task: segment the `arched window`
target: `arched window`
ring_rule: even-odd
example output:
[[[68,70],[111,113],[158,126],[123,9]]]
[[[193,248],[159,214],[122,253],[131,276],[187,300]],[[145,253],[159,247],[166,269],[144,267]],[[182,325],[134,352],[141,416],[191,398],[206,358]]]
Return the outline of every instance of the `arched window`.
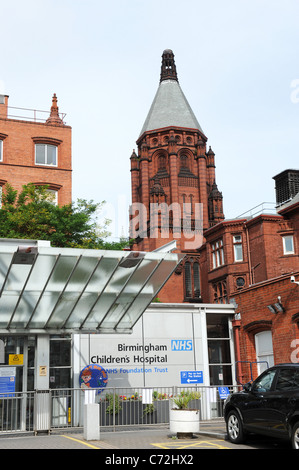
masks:
[[[185,299],[192,301],[198,301],[201,299],[200,280],[200,271],[199,264],[197,260],[190,257],[185,263],[184,275],[185,279]]]
[[[161,170],[166,168],[166,157],[164,155],[160,155],[158,158],[158,170]]]
[[[181,155],[180,158],[180,168],[188,168],[188,157],[185,155]]]
[[[228,303],[227,292],[226,281],[224,280],[213,284],[214,294],[214,302],[219,304],[223,304]]]

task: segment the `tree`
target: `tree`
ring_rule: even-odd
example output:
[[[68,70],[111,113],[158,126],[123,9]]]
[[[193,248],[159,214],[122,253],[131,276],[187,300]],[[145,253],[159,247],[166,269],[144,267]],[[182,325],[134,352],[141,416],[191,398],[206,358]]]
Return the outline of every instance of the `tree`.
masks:
[[[108,228],[110,221],[106,219],[103,226],[99,227],[97,220],[97,215],[101,210],[106,201],[98,203],[78,198],[77,202],[62,206],[58,206],[53,203],[53,196],[47,186],[36,186],[32,183],[24,185],[20,194],[9,184],[4,185],[2,197],[2,207],[0,211],[0,237],[7,238],[49,240],[52,246],[97,249],[113,249],[122,250],[128,242],[107,242],[98,234],[105,233],[105,236],[109,235]]]

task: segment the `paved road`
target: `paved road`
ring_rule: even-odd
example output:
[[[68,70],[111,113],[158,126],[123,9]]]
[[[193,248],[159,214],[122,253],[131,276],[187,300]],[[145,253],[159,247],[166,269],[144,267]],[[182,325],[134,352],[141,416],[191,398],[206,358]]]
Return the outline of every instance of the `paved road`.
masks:
[[[192,439],[178,439],[170,435],[168,429],[157,429],[133,431],[107,432],[102,432],[99,441],[85,441],[82,433],[67,433],[31,436],[27,435],[23,436],[9,436],[0,438],[0,449],[56,449],[105,450],[108,455],[116,453],[118,449],[125,450],[129,450],[136,449],[137,455],[139,450],[149,450],[154,454],[174,450],[185,453],[189,450],[193,452],[203,449],[223,450],[226,449],[270,449],[287,450],[292,448],[288,442],[260,437],[251,438],[247,440],[246,444],[236,445],[229,442],[223,437],[219,435],[214,436],[210,433],[198,435]]]

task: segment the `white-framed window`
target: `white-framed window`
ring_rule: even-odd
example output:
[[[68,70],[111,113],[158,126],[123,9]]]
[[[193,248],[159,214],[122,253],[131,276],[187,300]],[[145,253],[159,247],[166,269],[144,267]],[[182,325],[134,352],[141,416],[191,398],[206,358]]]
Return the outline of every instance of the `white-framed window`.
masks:
[[[283,246],[283,253],[286,255],[295,253],[294,248],[294,240],[293,235],[282,236]]]
[[[38,143],[36,144],[35,145],[35,164],[40,165],[57,166],[57,146],[48,144]]]
[[[211,244],[212,254],[212,259],[213,269],[214,269],[220,266],[224,265],[224,258],[223,241],[224,240],[220,239],[215,242]]]
[[[49,202],[50,202],[54,205],[58,205],[58,191],[49,189],[47,191],[49,194]]]
[[[243,256],[242,239],[242,235],[234,235],[233,237],[234,255],[234,260],[235,262],[239,262],[243,261]]]
[[[3,161],[3,140],[0,139],[0,161]]]
[[[274,357],[272,339],[272,333],[269,329],[256,334],[255,337],[256,356],[258,365],[258,374],[260,374],[269,367],[274,366]]]

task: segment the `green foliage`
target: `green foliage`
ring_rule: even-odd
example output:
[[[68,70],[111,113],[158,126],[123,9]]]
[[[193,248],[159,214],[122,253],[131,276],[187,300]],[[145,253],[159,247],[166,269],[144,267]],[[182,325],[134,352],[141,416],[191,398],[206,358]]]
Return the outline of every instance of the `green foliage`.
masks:
[[[198,392],[190,391],[186,390],[186,391],[183,390],[180,394],[173,398],[173,401],[175,405],[176,405],[178,409],[188,409],[189,402],[192,400],[199,399],[200,397],[200,393]]]
[[[49,240],[52,246],[82,248],[90,249],[121,250],[126,246],[128,242],[108,242],[102,239],[110,233],[106,230],[110,221],[104,220],[104,226],[100,227],[97,222],[97,216],[106,202],[96,203],[79,198],[76,203],[60,206],[53,204],[53,197],[47,186],[36,186],[32,184],[24,185],[22,190],[19,194],[10,184],[5,184],[2,196],[2,207],[0,211],[0,238],[11,238],[28,239]]]
[[[145,417],[145,416],[153,414],[155,410],[154,404],[147,404],[144,408],[143,413],[143,417]]]
[[[121,410],[122,409],[120,403],[121,399],[120,396],[112,393],[110,393],[106,395],[106,400],[108,401],[108,405],[106,409],[106,413],[109,414],[113,415],[114,414],[118,414]]]

